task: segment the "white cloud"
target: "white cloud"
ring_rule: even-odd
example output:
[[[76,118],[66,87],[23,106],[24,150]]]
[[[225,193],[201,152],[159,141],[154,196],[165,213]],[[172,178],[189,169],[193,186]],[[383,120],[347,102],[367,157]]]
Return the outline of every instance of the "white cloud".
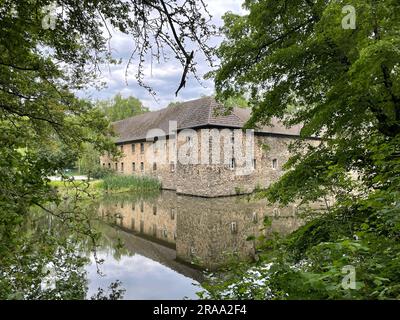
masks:
[[[102,75],[103,79],[107,84],[107,87],[99,91],[92,89],[79,93],[79,96],[94,99],[106,99],[112,97],[119,92],[125,96],[131,95],[140,99],[148,107],[153,110],[159,109],[164,107],[173,101],[183,101],[197,98],[203,95],[211,95],[214,91],[214,87],[212,81],[207,81],[203,80],[203,86],[196,81],[192,76],[188,77],[186,88],[182,89],[177,98],[175,92],[179,85],[182,74],[182,66],[171,57],[169,61],[161,63],[146,64],[144,71],[145,79],[145,83],[150,85],[155,91],[157,101],[143,88],[138,85],[136,77],[137,68],[137,62],[133,61],[126,75],[126,67],[134,46],[133,40],[128,36],[121,33],[114,32],[110,41],[110,46],[114,57],[122,59],[122,64],[114,66],[104,66]],[[223,14],[228,11],[243,14],[244,12],[241,6],[244,0],[207,0],[208,9],[213,17],[213,23],[221,27]],[[198,64],[197,68],[199,77],[202,77],[211,69],[200,55],[197,59]],[[219,43],[222,39],[214,39],[213,43]]]
[[[104,259],[105,263],[99,266],[103,276],[97,275],[97,268],[92,257],[91,260],[92,263],[85,267],[88,274],[89,285],[88,298],[96,293],[99,287],[105,289],[113,282],[119,279],[122,283],[122,288],[126,289],[124,299],[181,299],[187,296],[192,298],[196,298],[197,287],[191,285],[197,282],[157,262],[138,254],[131,256],[123,256],[117,261],[110,252],[108,255],[100,251],[97,258]]]

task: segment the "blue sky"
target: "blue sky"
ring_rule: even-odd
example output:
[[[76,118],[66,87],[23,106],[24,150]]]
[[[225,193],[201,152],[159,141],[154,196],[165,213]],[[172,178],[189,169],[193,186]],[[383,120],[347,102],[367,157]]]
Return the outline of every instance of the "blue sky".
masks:
[[[192,76],[189,77],[186,87],[175,98],[175,92],[179,84],[182,73],[182,66],[171,58],[168,62],[160,64],[153,63],[152,67],[148,63],[145,68],[145,79],[147,84],[151,85],[156,92],[156,100],[143,88],[137,84],[135,76],[135,63],[128,71],[127,77],[125,73],[128,59],[131,54],[134,43],[128,36],[117,32],[114,32],[110,43],[114,57],[122,59],[122,63],[119,65],[104,67],[102,73],[102,80],[106,82],[107,86],[99,91],[95,89],[90,89],[80,93],[79,96],[92,99],[105,99],[113,97],[115,94],[120,93],[125,97],[130,95],[139,98],[144,104],[152,110],[160,109],[166,106],[173,101],[184,101],[197,98],[203,95],[211,95],[214,91],[213,81],[202,80],[202,85]],[[243,0],[206,0],[207,5],[210,12],[213,16],[213,22],[218,26],[222,25],[221,17],[225,12],[230,11],[236,13],[244,13],[241,7]],[[202,78],[204,74],[212,69],[198,56],[197,63],[198,74]],[[213,43],[217,44],[223,39],[214,39]]]

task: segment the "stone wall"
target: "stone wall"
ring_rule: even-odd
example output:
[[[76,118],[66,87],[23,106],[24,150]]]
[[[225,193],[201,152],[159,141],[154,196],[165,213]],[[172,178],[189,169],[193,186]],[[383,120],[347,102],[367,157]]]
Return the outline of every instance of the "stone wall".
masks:
[[[169,151],[165,153],[166,157],[166,161],[157,161],[157,157],[162,151],[154,147],[154,143],[150,141],[143,141],[141,142],[135,142],[124,144],[118,146],[123,153],[123,157],[117,161],[104,154],[100,160],[100,164],[105,168],[110,168],[120,174],[128,175],[147,176],[157,178],[162,184],[162,189],[176,190],[176,170],[171,168],[171,162],[169,158]],[[160,144],[164,144],[161,148],[165,149],[170,148],[171,140],[165,140]],[[157,167],[153,167],[155,163]]]
[[[119,146],[125,155],[116,163],[106,156],[101,157],[101,164],[105,167],[110,167],[122,174],[130,174],[151,176],[160,180],[163,189],[175,190],[178,194],[182,194],[205,197],[217,197],[251,193],[258,187],[267,187],[278,179],[283,173],[282,166],[289,158],[288,146],[297,137],[291,137],[275,135],[255,135],[254,140],[254,151],[255,169],[243,175],[238,165],[232,168],[231,164],[224,162],[227,139],[221,138],[219,150],[210,150],[210,161],[215,152],[219,153],[220,163],[200,164],[201,156],[201,130],[194,131],[198,144],[197,154],[193,149],[191,154],[198,155],[197,161],[189,161],[189,163],[182,163],[176,160],[177,152],[169,153],[170,148],[176,149],[175,142],[178,150],[188,142],[183,139],[158,141],[158,148],[154,148],[155,144],[149,141],[133,143],[134,150],[131,143]],[[164,150],[165,157],[163,162],[156,158]],[[320,142],[310,139],[310,143],[315,144]],[[244,136],[242,142],[243,149],[245,149]],[[225,133],[230,131],[226,129],[222,129]],[[132,169],[135,162],[135,171]]]
[[[182,164],[178,163],[177,167],[176,184],[176,191],[181,194],[208,197],[217,197],[251,193],[258,187],[267,187],[272,183],[278,180],[283,173],[282,166],[289,158],[289,153],[288,146],[295,138],[280,136],[263,136],[257,135],[254,140],[254,153],[255,167],[252,171],[245,174],[238,168],[233,168],[228,164]],[[221,146],[221,151],[220,159],[224,159],[224,152]],[[309,143],[316,143],[314,140]]]

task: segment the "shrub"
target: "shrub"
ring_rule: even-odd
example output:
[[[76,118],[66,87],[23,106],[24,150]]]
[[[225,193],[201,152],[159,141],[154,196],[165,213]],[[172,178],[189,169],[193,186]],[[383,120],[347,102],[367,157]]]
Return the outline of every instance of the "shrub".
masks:
[[[102,179],[113,174],[112,170],[107,168],[103,168],[99,166],[97,166],[87,172],[87,174],[90,178],[95,179]]]

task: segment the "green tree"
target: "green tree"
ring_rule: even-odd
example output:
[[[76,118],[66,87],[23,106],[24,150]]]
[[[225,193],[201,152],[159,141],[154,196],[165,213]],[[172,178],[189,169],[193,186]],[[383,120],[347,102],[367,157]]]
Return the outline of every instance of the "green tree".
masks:
[[[90,1],[58,0],[56,10],[51,10],[51,0],[0,0],[0,108],[0,274],[0,298],[15,298],[12,293],[28,290],[31,284],[36,288],[45,275],[40,267],[55,252],[55,248],[48,248],[48,239],[39,237],[34,240],[22,226],[33,207],[38,207],[57,216],[74,232],[85,234],[95,241],[98,237],[91,229],[85,212],[76,203],[66,210],[59,208],[62,198],[59,192],[50,185],[47,177],[61,171],[74,159],[79,158],[85,145],[89,144],[99,152],[109,151],[115,153],[109,122],[102,113],[90,103],[76,98],[74,92],[87,87],[99,85],[99,66],[105,63],[115,63],[109,45],[111,35],[104,34],[104,30],[114,29],[130,36],[138,57],[137,77],[140,84],[146,86],[143,80],[143,66],[151,50],[151,58],[162,59],[162,48],[168,46],[183,66],[183,84],[189,71],[194,71],[194,55],[187,52],[183,43],[190,40],[208,57],[207,40],[212,31],[207,24],[207,14],[203,15],[202,1],[188,0],[181,6],[173,1]],[[18,297],[35,298],[35,293]],[[32,257],[43,262],[37,265]],[[48,203],[55,204],[50,211]],[[66,244],[67,238],[59,244]]]
[[[95,103],[95,108],[99,109],[105,116],[108,121],[113,122],[135,116],[149,111],[148,107],[144,107],[140,100],[131,96],[124,98],[121,94],[117,94],[112,99],[104,100],[100,100]],[[90,175],[91,177],[98,178],[103,176],[109,173],[108,170],[104,170],[100,167],[99,160],[101,153],[89,144],[85,144],[82,149],[81,154],[76,163],[80,173]]]
[[[248,102],[245,97],[241,95],[242,96],[229,97],[225,102],[225,106],[229,108],[235,107],[244,108],[248,108],[249,106]]]
[[[303,124],[302,137],[319,136],[323,142],[317,146],[310,146],[305,139],[292,145],[293,156],[285,166],[288,171],[282,178],[263,193],[270,201],[286,203],[298,200],[305,203],[331,197],[335,197],[335,206],[329,207],[322,217],[315,218],[283,243],[279,250],[270,243],[265,247],[270,251],[269,261],[274,261],[276,266],[263,274],[270,279],[267,286],[275,290],[273,297],[312,298],[368,298],[399,297],[400,279],[393,270],[400,266],[400,255],[398,238],[400,209],[399,202],[400,178],[400,50],[400,2],[392,0],[373,1],[275,0],[247,0],[243,6],[250,12],[242,17],[228,12],[224,17],[224,31],[226,38],[218,50],[221,65],[214,75],[218,98],[225,100],[245,93],[249,95],[253,113],[248,125],[255,126],[268,123],[272,117],[278,117],[288,125]],[[347,264],[354,264],[357,270],[357,290],[343,290],[340,286],[341,268]],[[344,10],[348,4],[355,8],[356,28],[347,29],[347,19],[352,17]]]
[[[167,107],[168,107],[178,106],[182,103],[184,102],[178,101],[174,102],[170,102]]]
[[[106,116],[106,118],[112,122],[125,119],[131,117],[150,111],[147,107],[143,106],[142,102],[138,99],[134,97],[130,96],[124,99],[121,94],[117,94],[112,99],[106,100],[101,100],[96,103],[96,107],[100,109]]]

